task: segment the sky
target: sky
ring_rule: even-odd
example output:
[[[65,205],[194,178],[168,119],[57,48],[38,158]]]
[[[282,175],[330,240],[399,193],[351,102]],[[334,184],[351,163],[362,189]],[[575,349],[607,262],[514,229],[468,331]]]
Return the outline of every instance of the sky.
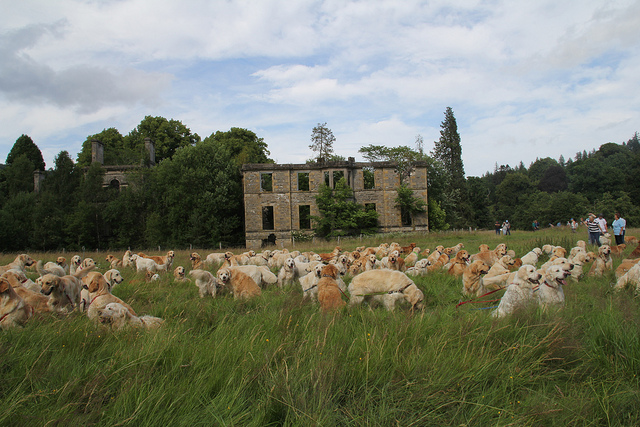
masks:
[[[432,0],[181,0],[0,0],[0,162],[4,162],[15,141],[23,134],[30,136],[43,154],[47,169],[53,167],[56,155],[65,149],[75,160],[85,138],[108,128],[116,128],[125,136],[148,115],[178,120],[202,138],[235,127],[250,129],[267,143],[271,158],[280,163],[303,163],[314,155],[310,148],[312,128],[323,122],[335,135],[334,154],[364,160],[357,150],[368,145],[413,146],[420,135],[429,153],[438,139],[447,106],[453,109],[461,141],[466,176],[479,176],[501,165],[528,166],[538,158],[573,158],[577,152],[590,151],[607,142],[626,143],[640,127],[640,1],[542,0]]]

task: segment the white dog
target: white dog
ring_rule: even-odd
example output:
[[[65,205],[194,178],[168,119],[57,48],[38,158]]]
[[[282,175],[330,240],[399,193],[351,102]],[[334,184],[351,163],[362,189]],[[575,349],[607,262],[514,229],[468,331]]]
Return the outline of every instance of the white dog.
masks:
[[[566,278],[571,275],[571,270],[564,265],[552,265],[543,274],[544,281],[538,288],[537,294],[540,305],[544,308],[551,306],[564,306],[565,300],[563,286],[567,284]]]
[[[98,309],[98,319],[102,324],[110,326],[117,331],[128,326],[134,328],[157,329],[164,323],[164,320],[158,317],[149,316],[147,315],[139,317],[132,314],[126,307],[121,304],[116,302],[113,302],[106,305],[104,308]]]
[[[535,300],[533,289],[534,285],[538,285],[542,276],[533,265],[524,265],[517,271],[512,283],[507,288],[497,308],[492,314],[495,317],[503,317],[511,314],[517,309],[522,307]]]
[[[188,275],[192,276],[195,280],[195,284],[199,290],[199,294],[200,298],[204,298],[207,295],[216,296],[217,290],[218,280],[213,274],[208,271],[204,270],[191,270]]]
[[[388,311],[394,310],[397,301],[406,301],[411,305],[412,309],[421,308],[424,297],[423,293],[407,275],[400,271],[385,269],[372,270],[358,274],[352,280],[348,287],[350,295],[350,305],[355,305],[360,304],[366,299],[372,299],[382,303]]]
[[[300,277],[299,281],[303,292],[303,298],[317,299],[317,294],[318,290],[317,285],[320,279],[321,275],[321,271],[325,264],[319,262],[314,268],[314,270],[301,277]]]
[[[144,272],[146,273],[148,271],[154,273],[158,270],[158,264],[152,259],[142,257],[137,254],[132,254],[131,259],[135,266],[138,273]]]
[[[539,258],[542,254],[542,250],[538,247],[536,247],[523,256],[521,258],[523,265],[526,264],[536,266]]]
[[[278,274],[277,279],[278,284],[281,289],[292,284],[294,280],[299,278],[300,274],[296,265],[295,259],[289,256],[285,261]]]

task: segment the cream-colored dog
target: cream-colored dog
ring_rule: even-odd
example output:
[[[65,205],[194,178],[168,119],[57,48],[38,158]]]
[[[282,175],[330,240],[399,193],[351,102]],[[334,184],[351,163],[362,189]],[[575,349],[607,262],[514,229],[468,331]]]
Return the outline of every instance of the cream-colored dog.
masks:
[[[103,308],[97,310],[99,322],[104,325],[107,325],[116,330],[120,330],[129,327],[135,328],[156,329],[160,327],[164,322],[164,320],[158,317],[149,316],[147,315],[139,317],[132,314],[130,310],[120,303],[113,302],[108,304]]]
[[[571,275],[571,270],[565,265],[551,265],[543,274],[543,283],[538,287],[537,296],[540,304],[543,308],[547,308],[551,306],[562,307],[565,303],[565,298],[563,288],[567,283],[566,278]]]
[[[26,273],[26,267],[33,265],[36,262],[27,254],[19,254],[14,260],[14,261],[4,266],[0,266],[0,274],[2,274],[9,270],[14,269],[21,271]]]
[[[591,266],[589,273],[590,276],[602,276],[606,271],[610,271],[612,268],[612,259],[610,255],[611,251],[609,245],[603,245],[599,247],[597,256]]]
[[[348,287],[350,295],[350,305],[355,305],[360,304],[366,299],[371,299],[382,303],[388,311],[394,310],[397,301],[405,301],[409,303],[412,309],[422,309],[424,296],[422,292],[408,276],[402,272],[394,270],[381,269],[364,272],[354,277]]]
[[[234,299],[246,299],[255,297],[261,295],[261,290],[257,283],[248,275],[237,268],[233,268],[223,267],[217,271],[217,277],[220,282],[231,287],[234,295]]]
[[[503,317],[511,314],[518,309],[525,307],[526,305],[535,301],[534,290],[534,286],[538,284],[542,276],[533,265],[523,265],[517,272],[513,281],[507,288],[497,308],[492,314],[495,317]]]
[[[5,277],[0,277],[0,328],[6,330],[13,327],[20,327],[33,315],[33,308],[22,299],[16,292],[9,282]]]
[[[123,305],[130,311],[132,315],[136,315],[136,314],[132,307],[127,304],[119,298],[110,293],[109,285],[103,275],[98,272],[90,272],[83,280],[83,288],[89,292],[89,300],[85,310],[89,319],[96,319],[99,314],[99,310],[104,308],[107,304],[115,302]]]
[[[483,280],[483,276],[487,274],[490,268],[488,264],[481,260],[475,260],[468,265],[463,272],[462,276],[463,286],[462,292],[466,295],[475,295],[480,296],[486,293],[485,286]]]
[[[200,298],[204,298],[207,295],[216,296],[218,281],[213,274],[206,270],[191,270],[188,275],[192,276],[195,280],[195,284],[199,290],[199,294]]]
[[[62,277],[52,274],[46,274],[41,277],[41,293],[49,297],[48,305],[52,311],[71,311],[77,308],[81,311],[81,294],[82,284],[81,279],[90,273],[95,265],[77,271],[72,275],[66,275]]]

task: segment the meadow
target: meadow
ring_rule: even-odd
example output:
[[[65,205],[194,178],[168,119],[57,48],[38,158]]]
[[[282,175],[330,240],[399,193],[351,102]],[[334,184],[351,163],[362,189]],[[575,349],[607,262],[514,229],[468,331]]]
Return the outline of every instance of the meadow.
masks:
[[[115,332],[97,325],[81,314],[35,316],[20,330],[0,331],[0,425],[23,426],[54,425],[111,426],[275,426],[318,425],[322,426],[535,425],[555,426],[580,425],[640,425],[640,303],[633,290],[612,293],[613,271],[600,278],[584,278],[565,287],[566,307],[559,311],[526,310],[506,319],[495,320],[487,308],[497,303],[455,305],[463,299],[461,280],[440,272],[413,279],[425,294],[425,310],[411,313],[405,307],[389,313],[380,307],[353,307],[331,314],[322,314],[317,305],[303,299],[300,287],[282,290],[276,287],[266,289],[260,298],[236,302],[229,294],[200,299],[195,284],[174,282],[171,273],[152,283],[130,269],[120,269],[126,280],[112,291],[142,314],[164,317],[166,323],[157,331],[128,330]],[[587,234],[582,230],[574,235],[568,230],[549,229],[536,232],[513,231],[512,236],[496,236],[492,231],[390,235],[339,241],[341,248],[351,250],[360,245],[376,246],[383,241],[415,242],[422,248],[461,243],[473,254],[480,243],[505,243],[519,255],[548,243],[570,248]],[[295,249],[321,252],[333,249],[337,242],[318,241],[295,245]],[[106,252],[83,254],[96,260],[102,272],[107,271]],[[174,264],[190,268],[189,251],[178,251]],[[35,259],[54,260],[58,253],[29,253]],[[1,264],[10,262],[16,254],[2,254]],[[203,255],[220,250],[193,249]],[[153,255],[166,251],[146,250]],[[628,234],[640,235],[637,229]]]

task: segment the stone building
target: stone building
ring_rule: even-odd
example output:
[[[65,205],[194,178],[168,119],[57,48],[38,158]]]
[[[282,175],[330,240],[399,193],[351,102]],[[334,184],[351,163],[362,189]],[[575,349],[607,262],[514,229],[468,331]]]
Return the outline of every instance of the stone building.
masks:
[[[308,215],[320,216],[316,203],[316,197],[322,182],[333,187],[342,176],[353,191],[355,202],[377,211],[379,216],[378,221],[380,232],[391,232],[421,230],[428,231],[427,213],[416,215],[412,218],[395,207],[399,178],[394,169],[395,165],[389,162],[357,163],[350,157],[348,161],[319,164],[246,164],[242,166],[245,215],[245,236],[247,248],[258,248],[267,243],[291,243],[292,232],[312,231]],[[427,203],[427,164],[423,162],[417,164],[409,179],[408,185],[414,192],[414,196],[422,198]]]

